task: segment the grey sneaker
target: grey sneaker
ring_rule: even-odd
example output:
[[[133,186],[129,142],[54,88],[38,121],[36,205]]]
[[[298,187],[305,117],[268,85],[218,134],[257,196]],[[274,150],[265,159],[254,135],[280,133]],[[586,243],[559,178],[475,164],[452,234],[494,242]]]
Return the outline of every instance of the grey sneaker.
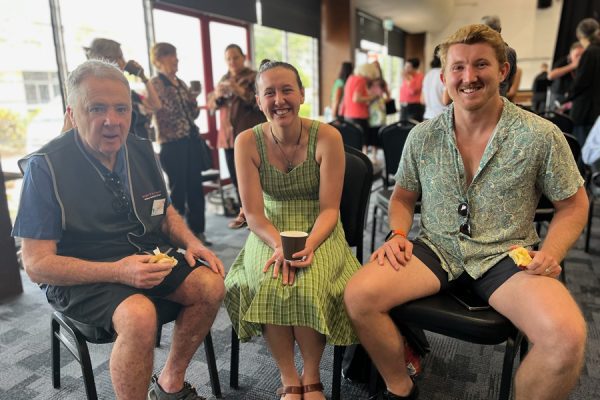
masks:
[[[196,391],[194,387],[189,384],[188,382],[184,382],[183,388],[179,391],[175,393],[166,393],[159,384],[157,375],[153,375],[150,388],[148,392],[147,399],[150,400],[206,400],[206,398],[199,396]]]

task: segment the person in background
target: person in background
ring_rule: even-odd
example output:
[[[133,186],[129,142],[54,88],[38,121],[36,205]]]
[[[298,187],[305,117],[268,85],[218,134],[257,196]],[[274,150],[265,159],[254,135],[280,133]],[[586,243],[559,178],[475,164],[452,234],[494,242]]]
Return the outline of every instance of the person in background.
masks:
[[[433,57],[430,64],[431,69],[427,73],[424,78],[421,98],[421,102],[425,105],[425,109],[424,118],[425,120],[434,118],[442,112],[445,106],[443,102],[444,85],[441,79],[441,61],[438,54],[439,46],[436,46],[434,50]]]
[[[520,73],[517,64],[517,56],[516,51],[505,42],[507,62],[508,62],[510,68],[506,77],[500,84],[500,95],[506,97],[512,101],[516,95],[519,87],[522,70]],[[481,23],[501,34],[501,19],[496,15],[491,15],[489,16],[485,16],[481,18]],[[518,73],[518,82],[514,84]]]
[[[379,71],[375,65],[370,63],[366,63],[355,67],[353,74],[349,76],[344,87],[343,107],[344,111],[344,119],[360,126],[363,131],[364,152],[366,153],[368,140],[369,128],[369,105],[380,96],[369,92],[369,87],[372,82],[380,77]]]
[[[67,78],[67,110],[73,128],[19,161],[24,177],[19,209],[12,235],[21,238],[24,270],[34,282],[39,283],[52,307],[69,317],[103,330],[106,335],[116,336],[110,359],[110,375],[116,398],[138,400],[202,400],[193,387],[185,381],[185,373],[194,354],[212,325],[224,295],[224,269],[220,260],[196,238],[170,203],[164,180],[150,141],[129,134],[132,113],[129,83],[117,66],[101,60],[88,60],[74,69]],[[151,379],[158,321],[164,310],[154,301],[159,298],[182,304],[175,324],[170,351],[162,372]],[[155,248],[175,258],[176,263],[151,263],[151,257]],[[205,260],[208,268],[198,261]]]
[[[549,102],[551,111],[553,110],[565,102],[566,97],[567,98],[569,89],[573,81],[578,64],[584,49],[580,42],[576,41],[571,45],[569,54],[557,60],[553,67],[548,73],[548,78],[551,82],[551,97]],[[570,111],[571,104],[569,103],[562,106],[564,112]]]
[[[225,304],[234,328],[240,340],[246,341],[254,336],[263,335],[280,372],[283,387],[276,394],[286,400],[325,400],[318,369],[326,341],[335,345],[348,345],[357,342],[341,300],[345,284],[360,265],[345,240],[339,209],[345,170],[345,153],[340,133],[333,126],[300,117],[298,113],[304,98],[304,90],[298,71],[288,63],[264,60],[257,74],[257,102],[268,121],[241,133],[235,143],[235,156],[241,194],[250,231],[246,244],[231,267],[225,282],[227,289]],[[280,232],[291,230],[309,233],[304,248],[293,255],[297,261],[284,260]],[[304,370],[299,375],[294,362],[295,342],[299,346]]]
[[[151,126],[152,114],[162,106],[155,89],[150,83],[145,74],[142,66],[137,62],[133,60],[125,61],[120,43],[110,39],[101,38],[97,38],[92,41],[89,47],[84,47],[85,54],[87,59],[102,59],[117,64],[120,69],[138,77],[144,84],[146,88],[146,96],[142,96],[133,90],[131,91],[133,116],[130,131],[140,137],[155,140],[154,130]],[[65,132],[73,128],[69,117],[65,113],[65,123],[61,132]]]
[[[343,62],[340,68],[340,71],[337,78],[334,82],[331,93],[331,104],[332,120],[343,118],[343,106],[344,86],[348,77],[352,74],[353,66],[351,62]]]
[[[160,159],[162,167],[167,175],[172,203],[175,208],[186,220],[190,228],[200,239],[205,245],[211,245],[205,235],[205,203],[202,174],[203,152],[199,130],[194,121],[199,113],[195,93],[190,92],[186,84],[176,76],[178,69],[178,61],[176,49],[172,44],[161,42],[154,45],[151,50],[151,59],[159,74],[150,80],[158,93],[162,106],[155,114],[155,119],[159,142],[161,146],[160,153]]]
[[[400,89],[399,101],[401,106],[400,113],[400,121],[411,120],[421,122],[423,119],[424,107],[421,103],[421,94],[424,75],[418,70],[421,61],[417,58],[411,58],[406,61],[402,75],[402,83]]]
[[[586,18],[579,23],[576,29],[576,35],[584,50],[579,61],[573,82],[569,90],[569,94],[565,101],[572,101],[572,106],[570,114],[574,124],[573,133],[583,147],[589,132],[600,113],[600,24],[594,18]]]
[[[541,63],[541,71],[535,78],[532,85],[532,107],[533,111],[539,114],[545,111],[546,108],[547,92],[551,82],[548,78],[548,63]]]
[[[229,71],[220,79],[214,92],[209,98],[209,107],[213,110],[219,109],[221,118],[221,125],[219,130],[218,147],[223,148],[230,176],[235,187],[240,207],[238,216],[227,224],[230,229],[239,229],[246,225],[246,222],[239,193],[234,157],[234,140],[243,130],[248,129],[265,120],[264,116],[256,104],[255,97],[255,82],[256,72],[244,65],[246,58],[241,48],[235,44],[230,44],[225,49],[225,60]]]
[[[387,114],[386,113],[386,102],[391,98],[389,89],[387,83],[383,77],[383,73],[380,65],[377,60],[372,63],[377,69],[379,77],[371,81],[368,87],[369,92],[374,98],[369,105],[369,126],[366,137],[366,144],[371,150],[371,154],[369,156],[373,164],[378,164],[377,151],[381,146],[379,138],[379,131],[381,127],[386,125]]]
[[[596,164],[596,170],[598,170],[600,158],[600,115],[596,120],[590,131],[582,148],[582,154],[581,154],[583,163],[589,166]]]
[[[396,184],[389,205],[390,233],[387,240],[349,282],[344,294],[346,309],[362,342],[387,385],[384,400],[417,399],[418,388],[406,373],[402,337],[388,313],[393,307],[455,287],[458,291],[470,289],[511,322],[527,337],[530,347],[514,378],[515,400],[544,399],[565,400],[577,382],[583,365],[586,337],[586,324],[579,308],[566,287],[556,279],[562,270],[560,264],[586,225],[589,205],[584,183],[563,133],[552,123],[515,105],[499,94],[498,85],[508,74],[505,45],[499,33],[482,24],[461,27],[440,45],[444,84],[454,102],[440,115],[416,126],[409,134],[395,180]],[[532,220],[542,193],[552,201],[555,213],[541,245]],[[532,260],[527,265],[517,266],[507,254],[516,246],[527,247]],[[406,234],[412,228],[415,203],[421,197],[420,232],[416,239],[409,241]]]

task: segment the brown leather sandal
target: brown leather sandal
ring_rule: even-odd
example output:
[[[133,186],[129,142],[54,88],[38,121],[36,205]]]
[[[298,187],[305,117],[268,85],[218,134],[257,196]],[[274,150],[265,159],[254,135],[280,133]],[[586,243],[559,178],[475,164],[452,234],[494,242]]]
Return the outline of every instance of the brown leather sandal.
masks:
[[[312,384],[302,386],[303,393],[313,392],[318,391],[322,392],[324,391],[324,387],[322,383],[320,382]]]
[[[303,394],[303,387],[301,386],[284,386],[277,389],[276,394],[277,395],[281,397],[286,397],[287,394]]]

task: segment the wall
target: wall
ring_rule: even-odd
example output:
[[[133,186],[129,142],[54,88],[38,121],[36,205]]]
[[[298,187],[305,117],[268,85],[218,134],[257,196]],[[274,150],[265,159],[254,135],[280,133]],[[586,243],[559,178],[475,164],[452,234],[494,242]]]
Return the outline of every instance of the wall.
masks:
[[[502,34],[506,42],[517,51],[518,64],[523,70],[523,75],[520,86],[521,91],[530,89],[535,75],[540,72],[540,63],[545,62],[551,65],[559,24],[563,1],[555,0],[550,8],[542,9],[537,9],[537,0],[506,0],[498,1],[476,0],[463,0],[455,2],[454,15],[443,29],[436,32],[428,32],[426,40],[426,65],[428,65],[435,45],[439,43],[461,26],[479,22],[481,17],[487,15],[498,15],[502,22]]]

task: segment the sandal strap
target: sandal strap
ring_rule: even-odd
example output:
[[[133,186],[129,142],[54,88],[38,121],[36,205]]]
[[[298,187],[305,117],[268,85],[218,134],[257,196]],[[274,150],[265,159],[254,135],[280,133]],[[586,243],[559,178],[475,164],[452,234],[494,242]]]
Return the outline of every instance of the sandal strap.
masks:
[[[285,397],[286,394],[303,394],[303,387],[301,386],[285,386],[278,388],[276,392],[276,395],[280,396]]]
[[[319,382],[317,383],[306,385],[303,386],[303,391],[304,393],[320,391],[322,392],[324,389],[323,383]]]

